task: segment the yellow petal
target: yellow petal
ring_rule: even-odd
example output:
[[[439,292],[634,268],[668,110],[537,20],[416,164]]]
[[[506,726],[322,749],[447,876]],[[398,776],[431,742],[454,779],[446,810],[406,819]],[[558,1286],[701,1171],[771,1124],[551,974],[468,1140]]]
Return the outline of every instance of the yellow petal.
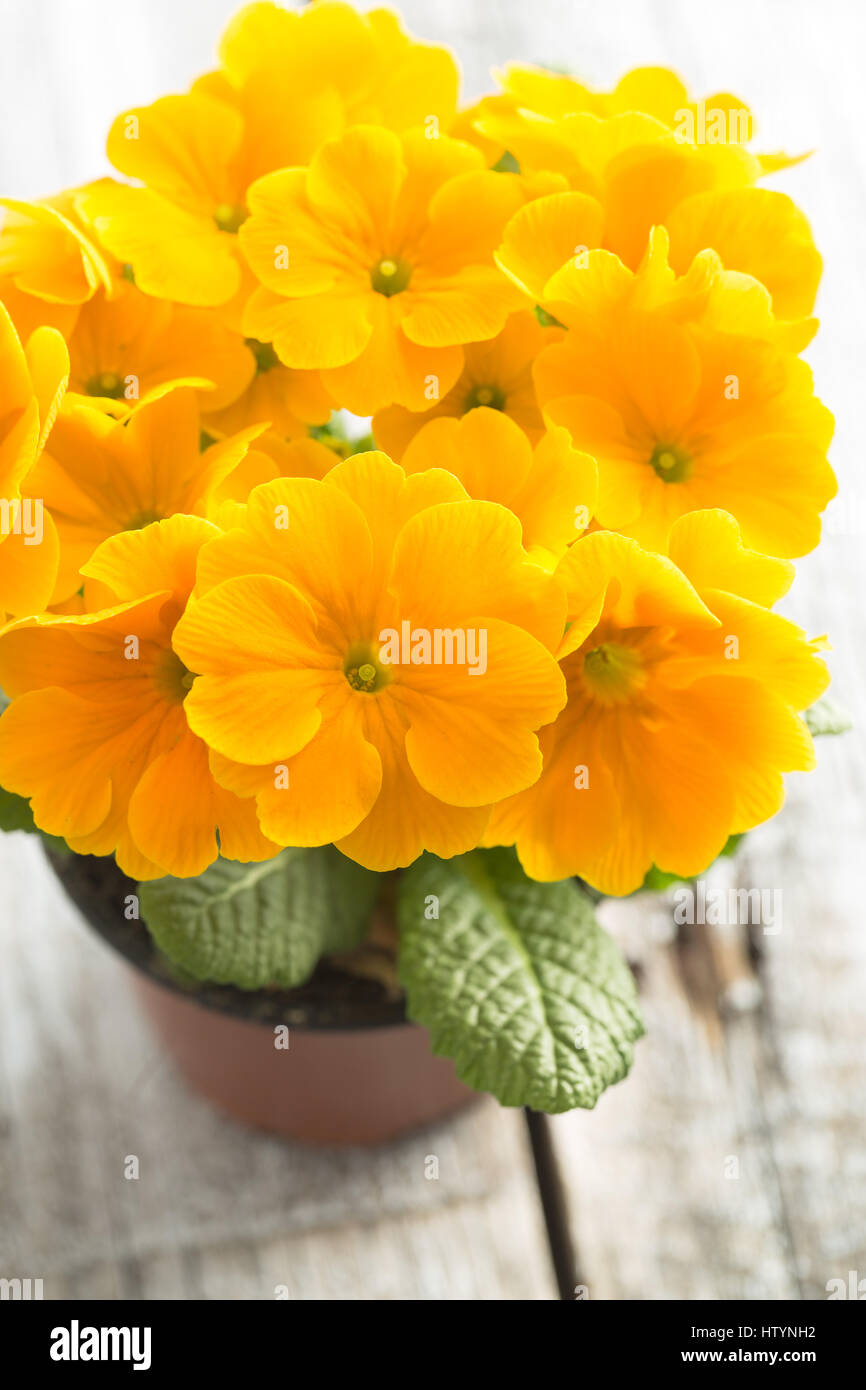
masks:
[[[313,612],[300,594],[283,581],[266,575],[250,575],[221,583],[189,607],[173,632],[173,645],[184,663],[197,677],[184,706],[191,728],[219,752],[239,762],[265,763],[289,756],[307,745],[322,723],[318,705],[328,686],[346,682],[335,660],[319,649]],[[250,722],[250,709],[256,709],[255,725]]]
[[[227,104],[200,94],[187,93],[162,97],[149,106],[131,109],[117,117],[108,134],[107,155],[117,169],[189,210],[211,215],[221,203],[229,201],[226,185],[226,172],[240,144],[243,129],[240,115]]]
[[[533,783],[541,772],[541,756],[534,730],[554,719],[565,702],[565,686],[558,665],[541,644],[520,629],[496,619],[481,617],[466,625],[474,639],[476,659],[482,651],[484,664],[443,667],[399,667],[393,697],[409,718],[405,744],[409,764],[424,789],[451,805],[480,806],[500,800]]]
[[[563,192],[539,198],[527,204],[516,213],[506,227],[502,244],[497,253],[497,262],[518,284],[540,301],[543,296],[545,286],[552,276],[570,261],[601,244],[603,224],[603,209],[595,199],[579,192]]]
[[[241,277],[237,259],[236,238],[219,230],[214,220],[200,211],[183,208],[151,189],[130,187],[105,181],[80,195],[81,212],[93,223],[102,242],[118,259],[133,265],[137,287],[150,295],[192,305],[205,306],[221,304],[230,299],[238,289]]]
[[[671,532],[669,550],[670,556],[699,592],[712,588],[738,595],[769,608],[788,591],[794,577],[794,567],[787,561],[768,557],[743,546],[737,522],[730,514],[719,510],[693,511],[676,522]]]
[[[275,770],[258,794],[257,803],[262,826],[268,836],[283,845],[312,846],[329,843],[351,833],[370,810],[379,794],[382,778],[381,761],[375,748],[365,737],[361,707],[363,698],[355,698],[345,682],[343,688],[313,739],[287,762],[286,776],[280,777]]]
[[[821,259],[815,247],[808,222],[792,200],[782,193],[759,188],[740,188],[699,194],[679,202],[667,219],[673,269],[682,275],[695,255],[706,247],[713,247],[727,268],[747,273],[763,283],[771,293],[776,314],[789,320],[811,314],[821,273]]]

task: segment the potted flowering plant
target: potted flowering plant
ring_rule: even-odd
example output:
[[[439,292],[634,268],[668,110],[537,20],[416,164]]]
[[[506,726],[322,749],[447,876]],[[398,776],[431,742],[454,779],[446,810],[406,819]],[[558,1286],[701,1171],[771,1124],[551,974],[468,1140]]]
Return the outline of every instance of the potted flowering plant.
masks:
[[[463,108],[451,53],[407,37],[394,14],[319,0],[298,14],[264,2],[242,9],[221,40],[218,66],[185,92],[119,115],[107,142],[118,175],[32,203],[5,199],[0,248],[0,640],[2,825],[43,832],[54,868],[94,925],[137,966],[142,994],[189,1077],[220,1103],[248,1120],[309,1139],[376,1140],[454,1108],[479,1091],[548,1112],[589,1105],[627,1072],[641,1026],[631,972],[594,915],[598,896],[701,873],[732,840],[781,808],[784,773],[813,766],[812,732],[834,728],[821,645],[774,611],[836,488],[826,454],[833,426],[800,355],[812,336],[820,260],[800,210],[758,180],[794,160],[752,152],[750,113],[730,96],[693,101],[672,72],[640,68],[604,94],[543,68],[509,67],[494,94]]]

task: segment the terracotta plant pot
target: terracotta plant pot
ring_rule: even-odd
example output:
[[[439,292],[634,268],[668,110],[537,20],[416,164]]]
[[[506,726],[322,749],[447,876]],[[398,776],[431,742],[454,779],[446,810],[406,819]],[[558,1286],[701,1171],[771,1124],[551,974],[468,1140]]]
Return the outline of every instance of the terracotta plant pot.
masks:
[[[144,924],[124,918],[123,903],[136,886],[108,859],[48,853],[49,862],[68,893],[96,932],[122,955],[135,974],[136,993],[187,1081],[222,1110],[250,1125],[307,1143],[375,1145],[453,1113],[480,1098],[458,1079],[450,1060],[432,1056],[427,1031],[406,1021],[403,1003],[375,979],[357,978],[323,963],[303,988],[250,991],[181,981],[156,949]]]

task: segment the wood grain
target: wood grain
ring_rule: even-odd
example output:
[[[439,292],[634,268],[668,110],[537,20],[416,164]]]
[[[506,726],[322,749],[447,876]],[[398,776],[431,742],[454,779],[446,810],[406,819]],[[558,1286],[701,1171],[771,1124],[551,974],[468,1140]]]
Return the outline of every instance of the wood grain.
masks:
[[[321,1297],[524,1299],[553,1296],[554,1287],[523,1117],[486,1101],[453,1123],[432,1128],[379,1151],[317,1151],[249,1132],[221,1118],[185,1087],[133,1004],[125,965],[93,936],[43,865],[39,845],[22,835],[0,836],[0,875],[5,888],[0,939],[0,1269],[45,1280],[45,1297],[183,1298],[232,1296],[242,1298],[274,1297],[274,1285],[287,1285],[291,1299]],[[130,1155],[138,1158],[138,1179],[123,1175]],[[438,1179],[427,1179],[425,1159],[438,1158]]]

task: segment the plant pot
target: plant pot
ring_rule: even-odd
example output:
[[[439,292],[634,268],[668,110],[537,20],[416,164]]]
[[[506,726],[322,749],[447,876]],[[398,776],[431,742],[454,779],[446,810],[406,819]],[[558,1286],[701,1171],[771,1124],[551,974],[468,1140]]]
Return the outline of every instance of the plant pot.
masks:
[[[403,1000],[376,979],[356,977],[324,961],[303,988],[248,991],[180,979],[169,962],[158,952],[143,922],[124,918],[124,901],[137,889],[112,860],[48,852],[53,871],[94,930],[125,959],[134,974],[135,990],[147,1014],[188,1082],[224,1112],[245,1123],[293,1139],[315,1144],[378,1144],[454,1113],[481,1097],[458,1080],[450,1060],[432,1055],[426,1030],[406,1021]]]

